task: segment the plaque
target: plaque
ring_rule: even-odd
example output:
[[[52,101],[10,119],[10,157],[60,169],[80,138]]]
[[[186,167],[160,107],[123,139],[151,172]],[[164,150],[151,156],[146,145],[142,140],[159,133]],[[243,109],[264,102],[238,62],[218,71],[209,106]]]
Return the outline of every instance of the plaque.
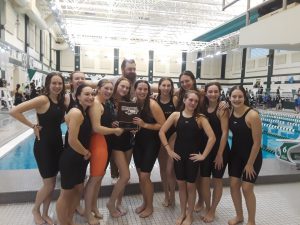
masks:
[[[134,102],[130,102],[120,101],[118,105],[118,115],[119,127],[128,130],[134,130],[138,128],[138,126],[132,122],[134,117],[138,117],[140,116],[140,112],[136,103]]]

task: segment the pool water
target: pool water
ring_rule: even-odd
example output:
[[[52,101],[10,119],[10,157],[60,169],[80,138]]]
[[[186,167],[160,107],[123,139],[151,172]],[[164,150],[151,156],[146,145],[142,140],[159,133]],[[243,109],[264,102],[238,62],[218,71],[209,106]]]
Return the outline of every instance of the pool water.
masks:
[[[26,139],[20,143],[20,144],[7,154],[3,157],[0,160],[0,170],[7,170],[26,169],[36,169],[37,167],[36,160],[35,162],[33,150],[34,140],[35,138],[33,134]],[[62,134],[66,134],[67,128],[66,124],[61,124]]]

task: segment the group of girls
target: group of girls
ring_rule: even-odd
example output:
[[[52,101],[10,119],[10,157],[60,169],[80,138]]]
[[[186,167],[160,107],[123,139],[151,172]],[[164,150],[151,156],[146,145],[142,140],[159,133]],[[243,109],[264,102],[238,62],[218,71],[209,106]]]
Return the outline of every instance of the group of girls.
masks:
[[[43,179],[43,186],[37,193],[33,211],[35,224],[54,224],[54,220],[47,215],[55,185],[57,172],[61,172],[61,192],[56,205],[58,219],[60,225],[71,225],[75,211],[81,211],[79,202],[83,192],[85,203],[83,214],[89,224],[98,224],[102,217],[96,205],[101,183],[110,157],[112,154],[121,176],[114,187],[107,205],[111,217],[119,217],[125,215],[127,211],[122,205],[122,198],[126,186],[130,178],[129,164],[133,154],[143,200],[140,206],[135,211],[142,219],[153,214],[153,200],[154,190],[150,177],[155,161],[159,159],[162,179],[165,195],[164,206],[173,206],[175,202],[175,179],[178,185],[181,213],[175,224],[192,224],[196,195],[196,181],[201,180],[200,197],[205,203],[207,209],[202,221],[209,222],[214,220],[216,208],[222,196],[222,178],[228,161],[232,200],[236,210],[236,216],[227,223],[231,225],[237,224],[243,221],[241,186],[245,197],[248,214],[248,225],[255,224],[256,203],[253,186],[260,170],[262,162],[260,147],[261,125],[258,114],[248,106],[245,90],[240,86],[233,87],[230,92],[231,111],[218,102],[221,89],[218,83],[207,84],[204,92],[198,91],[194,75],[189,71],[184,71],[179,78],[181,88],[175,94],[172,79],[162,78],[159,82],[159,93],[156,99],[151,98],[150,84],[146,81],[140,79],[134,83],[135,100],[140,111],[140,116],[134,118],[132,122],[138,126],[139,130],[129,131],[119,128],[116,117],[119,101],[130,101],[131,82],[122,76],[113,87],[112,81],[103,79],[98,83],[95,94],[92,88],[84,84],[84,74],[80,72],[73,72],[70,77],[71,93],[65,95],[65,86],[63,78],[60,73],[54,72],[47,75],[45,86],[45,94],[12,108],[11,115],[34,130],[36,136],[34,151],[39,171]],[[35,108],[38,122],[34,125],[22,113]],[[68,127],[64,147],[60,127],[64,120]],[[227,144],[228,128],[233,132],[231,152]],[[87,166],[90,161],[90,176],[84,188],[84,182]],[[210,179],[213,175],[213,192],[211,200]],[[41,214],[40,207],[43,203],[43,209]]]
[[[163,187],[165,195],[164,206],[174,205],[174,183],[173,178],[174,170],[179,190],[181,213],[175,224],[191,224],[193,220],[191,213],[205,202],[205,213],[202,220],[208,224],[214,220],[217,206],[221,199],[223,187],[222,179],[227,165],[230,178],[230,190],[236,213],[236,216],[228,221],[228,225],[234,225],[243,222],[242,198],[241,188],[245,199],[248,212],[248,220],[247,225],[255,225],[256,201],[253,188],[262,165],[262,154],[260,149],[262,132],[261,121],[257,112],[250,108],[245,89],[241,86],[233,86],[229,93],[230,98],[229,107],[220,101],[221,89],[219,82],[212,82],[207,84],[204,90],[197,90],[194,75],[189,71],[184,71],[179,78],[181,88],[173,96],[173,84],[171,79],[164,78],[159,81],[159,92],[157,100],[164,112],[167,119],[159,133],[162,145],[159,160]],[[232,141],[231,152],[227,141],[230,128],[232,135]],[[198,190],[200,200],[195,205],[196,183],[199,183]],[[210,190],[212,176],[213,191]],[[167,151],[169,157],[165,156]]]

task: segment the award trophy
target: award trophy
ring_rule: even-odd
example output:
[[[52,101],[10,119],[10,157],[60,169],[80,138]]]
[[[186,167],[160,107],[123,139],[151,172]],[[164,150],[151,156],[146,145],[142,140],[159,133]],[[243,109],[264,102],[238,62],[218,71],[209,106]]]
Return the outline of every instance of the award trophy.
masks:
[[[139,112],[140,114],[137,104],[134,102],[130,102],[120,101],[118,105],[118,115],[119,127],[124,129],[127,130],[137,130],[138,128],[138,126],[132,122],[134,117],[139,117]]]

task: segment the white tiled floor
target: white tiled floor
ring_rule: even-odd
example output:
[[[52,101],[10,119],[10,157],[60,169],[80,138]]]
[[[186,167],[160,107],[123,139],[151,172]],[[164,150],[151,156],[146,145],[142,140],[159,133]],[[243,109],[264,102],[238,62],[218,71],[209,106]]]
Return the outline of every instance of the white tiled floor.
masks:
[[[300,225],[300,182],[296,183],[269,185],[257,185],[255,189],[257,200],[257,225]],[[122,225],[138,225],[143,224],[168,225],[174,224],[176,218],[179,214],[179,206],[178,193],[176,193],[176,204],[175,208],[164,208],[161,203],[164,197],[162,193],[155,193],[154,202],[155,211],[153,215],[145,219],[141,219],[134,213],[134,209],[141,203],[141,196],[139,195],[125,197],[124,202],[128,210],[128,214],[126,216],[116,219],[111,218],[108,214],[105,204],[107,202],[107,198],[99,199],[99,207],[104,216],[104,220],[101,220],[101,224],[113,225],[117,224]],[[31,213],[32,203],[24,204],[0,205],[0,225],[34,225]],[[226,187],[221,201],[217,210],[217,216],[214,222],[209,224],[216,225],[226,225],[229,218],[231,218],[234,214],[234,210],[229,191],[229,188]],[[194,213],[194,224],[205,224],[200,219],[200,213]],[[55,206],[53,202],[50,209],[50,215],[55,218]],[[84,219],[78,216],[75,217],[76,223],[85,224]],[[245,218],[246,216],[246,209],[244,209]]]

